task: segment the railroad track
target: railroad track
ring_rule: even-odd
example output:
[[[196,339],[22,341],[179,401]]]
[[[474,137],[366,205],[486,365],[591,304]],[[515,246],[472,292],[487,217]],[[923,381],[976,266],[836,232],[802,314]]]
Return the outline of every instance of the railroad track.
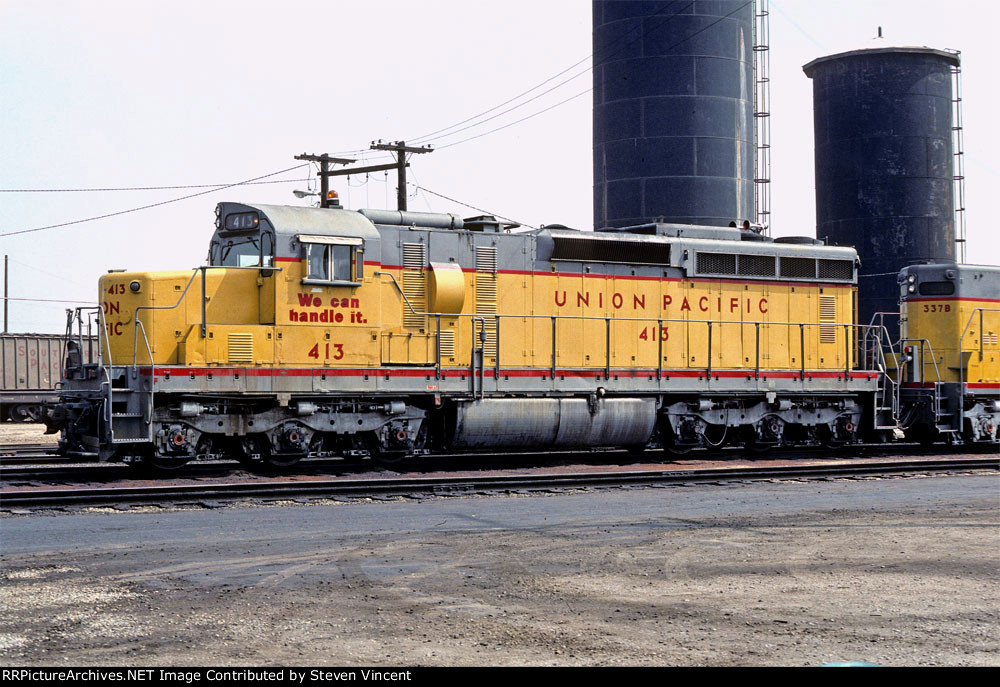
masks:
[[[431,495],[496,494],[635,486],[656,487],[690,484],[708,484],[783,479],[819,479],[1000,469],[1000,456],[983,457],[966,455],[942,459],[921,458],[859,462],[827,461],[795,465],[688,468],[677,466],[637,470],[592,468],[571,472],[549,468],[534,470],[524,474],[470,474],[435,476],[321,476],[265,477],[243,481],[211,480],[197,483],[137,484],[74,487],[18,486],[5,485],[0,495],[0,508],[87,506],[106,504],[123,505],[195,503],[214,505],[237,500],[258,499],[290,499],[419,498]]]
[[[0,466],[39,463],[65,463],[80,462],[85,459],[57,455],[58,445],[51,443],[33,443],[0,445]]]
[[[456,453],[412,458],[395,465],[383,465],[369,459],[319,458],[308,458],[284,470],[270,469],[263,465],[247,466],[232,458],[191,462],[174,471],[166,472],[146,471],[140,466],[133,467],[122,463],[97,463],[94,459],[83,457],[63,457],[49,454],[36,458],[26,455],[13,458],[0,458],[0,482],[15,480],[105,481],[118,478],[146,477],[162,479],[195,478],[235,471],[242,471],[269,476],[308,475],[331,471],[367,472],[382,469],[398,470],[410,473],[460,470],[509,469],[555,467],[561,464],[614,465],[656,464],[670,458],[660,451],[630,452],[618,449],[575,450],[514,452],[501,455],[486,453]],[[763,454],[747,453],[738,447],[730,447],[713,453],[703,452],[674,456],[673,461],[734,461],[816,460],[830,458],[831,450],[823,446],[778,448]],[[913,444],[871,444],[840,448],[836,452],[836,458],[888,458],[902,453],[910,457],[993,452],[991,447],[955,446],[921,446]]]
[[[11,444],[0,445],[0,457],[6,458],[7,457],[21,455],[27,453],[46,453],[50,451],[55,452],[58,448],[56,444],[51,442],[45,443],[33,443]]]

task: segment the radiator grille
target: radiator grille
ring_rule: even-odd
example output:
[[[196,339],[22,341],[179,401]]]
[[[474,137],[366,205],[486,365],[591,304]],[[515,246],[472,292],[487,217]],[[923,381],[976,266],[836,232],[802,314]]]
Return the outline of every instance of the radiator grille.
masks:
[[[495,316],[497,312],[497,249],[493,247],[476,247],[476,267],[477,271],[475,276],[476,314],[485,316],[486,341],[483,345],[485,356],[497,356],[497,337]],[[480,329],[475,331],[476,345],[479,345]]]
[[[250,333],[228,333],[228,363],[253,363],[253,335]]]
[[[652,241],[648,242],[567,237],[553,237],[553,251],[551,259],[604,263],[651,264],[670,265],[670,243]]]
[[[736,275],[736,255],[719,253],[697,252],[697,273],[702,274]]]
[[[854,274],[854,262],[850,260],[819,259],[819,278],[823,279],[844,280],[849,281],[853,280]]]
[[[426,276],[424,268],[426,263],[426,246],[422,243],[403,243],[403,259],[402,290],[409,304],[403,303],[403,323],[405,327],[426,328],[426,318],[423,314],[426,310]]]
[[[810,258],[780,257],[780,269],[782,277],[816,279],[816,260]]]
[[[745,255],[740,254],[738,264],[738,274],[745,276],[770,276],[772,277],[776,275],[775,259],[773,256]]]
[[[836,324],[822,324],[826,322],[836,322],[836,298],[833,296],[820,295],[820,343],[836,343]]]
[[[442,357],[455,357],[455,331],[453,330],[442,329],[440,332],[440,352]]]
[[[479,272],[490,272],[494,274],[497,272],[497,247],[476,247],[475,251],[476,255],[476,270]]]

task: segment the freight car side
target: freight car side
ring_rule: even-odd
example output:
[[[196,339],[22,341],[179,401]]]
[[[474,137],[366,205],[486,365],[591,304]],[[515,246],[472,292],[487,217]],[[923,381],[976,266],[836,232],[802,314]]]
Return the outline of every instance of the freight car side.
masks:
[[[0,421],[31,422],[41,420],[44,413],[43,408],[46,404],[56,401],[58,397],[57,387],[62,377],[62,369],[65,351],[65,337],[51,334],[22,333],[24,334],[0,334],[0,399]],[[96,356],[96,338],[89,340],[85,346],[85,356],[87,345],[92,348],[91,360]]]

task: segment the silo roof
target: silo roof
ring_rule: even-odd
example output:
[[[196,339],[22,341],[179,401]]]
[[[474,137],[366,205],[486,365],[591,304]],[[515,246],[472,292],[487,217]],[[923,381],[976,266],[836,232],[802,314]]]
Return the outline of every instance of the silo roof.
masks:
[[[870,48],[853,50],[817,58],[802,67],[807,77],[812,78],[815,67],[823,63],[854,57],[864,57],[881,54],[913,54],[932,55],[940,58],[954,66],[960,66],[960,55],[956,52],[917,46],[900,46],[896,47],[888,47]]]

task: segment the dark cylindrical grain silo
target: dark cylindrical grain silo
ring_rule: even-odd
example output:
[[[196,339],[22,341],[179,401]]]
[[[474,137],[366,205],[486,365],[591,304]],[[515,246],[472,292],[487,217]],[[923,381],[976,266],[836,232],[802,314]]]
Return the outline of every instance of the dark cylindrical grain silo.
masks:
[[[805,74],[813,80],[814,107],[817,237],[835,244],[856,246],[862,264],[859,273],[859,323],[868,324],[876,312],[898,312],[898,288],[895,275],[903,266],[916,261],[955,261],[952,120],[952,68],[960,64],[957,54],[928,48],[897,47],[859,50],[819,58],[804,66]],[[889,329],[895,335],[895,321]]]
[[[662,217],[664,222],[726,226],[734,219],[754,219],[754,147],[752,33],[754,8],[745,0],[704,0],[665,2],[595,0],[593,4],[594,86],[594,193],[595,227],[611,227],[642,223]]]

